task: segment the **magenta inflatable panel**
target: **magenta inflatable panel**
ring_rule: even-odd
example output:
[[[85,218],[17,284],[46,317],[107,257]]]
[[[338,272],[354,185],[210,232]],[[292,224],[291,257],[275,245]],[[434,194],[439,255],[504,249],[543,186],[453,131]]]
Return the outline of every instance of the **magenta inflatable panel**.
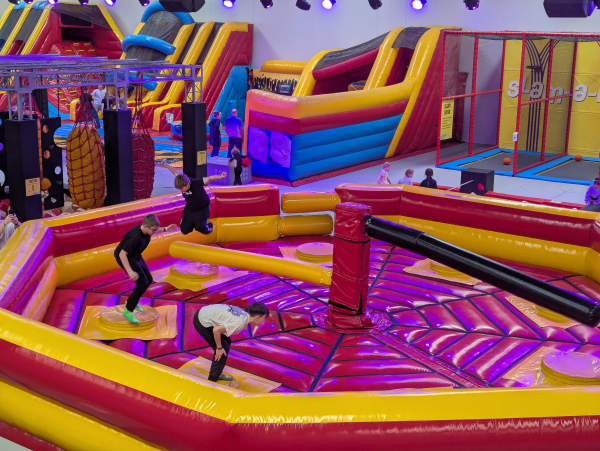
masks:
[[[406,274],[402,269],[422,259],[420,255],[374,240],[371,245],[368,307],[390,317],[391,325],[381,333],[342,334],[318,327],[312,316],[327,309],[330,289],[303,282],[252,272],[241,278],[198,292],[179,290],[164,282],[152,284],[140,303],[154,306],[175,305],[178,313],[178,334],[175,338],[147,342],[129,339],[106,342],[110,346],[176,369],[197,356],[212,358],[212,351],[194,329],[193,317],[204,305],[221,303],[244,306],[256,301],[264,302],[272,311],[269,320],[257,328],[249,327],[231,338],[233,343],[227,365],[281,383],[278,392],[317,392],[359,390],[363,391],[437,387],[520,387],[519,383],[502,378],[508,371],[542,346],[563,350],[584,352],[600,357],[600,329],[577,325],[566,330],[559,327],[539,327],[506,300],[510,294],[488,284],[480,283],[472,287]],[[94,305],[111,306],[124,303],[133,286],[122,271],[114,271],[66,285],[56,290],[43,322],[76,334],[85,308]],[[600,301],[600,285],[585,277],[566,272],[502,261],[510,266],[560,287]],[[298,237],[272,242],[249,242],[227,243],[223,247],[276,256],[280,245],[294,246],[309,241],[331,241],[329,237]],[[149,262],[149,269],[156,270],[171,265],[175,261],[170,256]]]

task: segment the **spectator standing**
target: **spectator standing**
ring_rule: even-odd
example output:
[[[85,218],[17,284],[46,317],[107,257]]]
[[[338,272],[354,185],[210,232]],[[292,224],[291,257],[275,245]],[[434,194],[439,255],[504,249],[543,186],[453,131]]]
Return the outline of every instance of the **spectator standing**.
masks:
[[[421,182],[420,186],[434,189],[438,189],[436,180],[432,179],[434,174],[433,169],[429,168],[425,169],[425,174],[426,178]]]
[[[232,159],[232,149],[235,148],[241,149],[244,133],[244,125],[242,120],[237,117],[237,109],[232,109],[230,117],[226,119],[224,123],[225,129],[229,138],[228,145],[228,153],[227,157]]]
[[[229,161],[229,166],[234,169],[234,176],[235,176],[233,185],[242,185],[241,175],[243,170],[242,161],[241,151],[235,147],[232,151],[232,157]]]
[[[413,183],[414,169],[410,168],[405,171],[405,176],[397,183],[402,184],[412,185]]]
[[[220,112],[214,110],[212,119],[209,123],[209,143],[212,147],[212,157],[219,156],[219,154],[221,143],[220,118]]]
[[[96,124],[97,128],[101,128],[99,117],[96,110],[93,105],[93,97],[91,94],[82,91],[81,96],[79,100],[80,108],[83,108],[85,112],[86,104],[87,103],[91,111],[91,114]]]
[[[391,184],[388,174],[391,168],[390,164],[388,162],[384,163],[383,167],[378,176],[377,180],[377,184]]]
[[[104,100],[106,92],[104,89],[103,85],[98,85],[98,88],[92,92],[93,100],[93,107],[96,111],[100,111],[103,112],[104,106]]]

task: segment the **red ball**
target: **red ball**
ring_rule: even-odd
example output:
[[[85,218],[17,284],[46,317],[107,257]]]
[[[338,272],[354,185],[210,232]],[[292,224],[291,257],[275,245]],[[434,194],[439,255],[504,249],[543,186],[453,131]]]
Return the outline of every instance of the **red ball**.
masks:
[[[511,161],[510,158],[506,157],[508,158],[504,158],[503,160],[503,164],[505,165],[509,165]]]
[[[575,161],[580,161],[582,160],[582,156],[580,154],[576,154],[578,155],[575,155]]]

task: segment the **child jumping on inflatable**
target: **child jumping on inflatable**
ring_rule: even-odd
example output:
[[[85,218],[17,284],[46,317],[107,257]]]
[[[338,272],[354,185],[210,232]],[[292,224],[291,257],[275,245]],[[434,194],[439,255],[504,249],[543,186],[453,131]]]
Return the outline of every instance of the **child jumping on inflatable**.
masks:
[[[258,326],[264,322],[269,315],[269,310],[263,303],[255,302],[245,309],[233,305],[217,304],[202,307],[194,317],[193,322],[195,328],[213,350],[214,354],[208,380],[215,382],[219,380],[230,381],[234,378],[222,374],[231,345],[231,335],[238,333],[249,325]]]
[[[123,316],[131,323],[138,324],[139,320],[134,315],[134,310],[143,311],[142,307],[138,305],[139,300],[153,281],[152,276],[141,254],[142,254],[149,244],[152,236],[161,229],[165,232],[176,230],[176,225],[172,224],[167,227],[161,228],[158,218],[153,214],[149,214],[144,219],[142,224],[134,227],[127,232],[115,250],[114,255],[119,266],[124,269],[131,280],[136,282],[136,286],[126,302],[126,308],[123,312]]]
[[[182,234],[186,235],[192,232],[194,229],[203,234],[210,234],[213,230],[213,225],[208,220],[210,213],[210,200],[204,188],[208,183],[225,178],[227,174],[224,171],[221,175],[217,175],[195,179],[189,178],[184,174],[179,174],[173,167],[168,164],[164,163],[164,165],[175,177],[174,183],[176,188],[181,191],[186,203],[182,216],[182,220],[180,225]]]

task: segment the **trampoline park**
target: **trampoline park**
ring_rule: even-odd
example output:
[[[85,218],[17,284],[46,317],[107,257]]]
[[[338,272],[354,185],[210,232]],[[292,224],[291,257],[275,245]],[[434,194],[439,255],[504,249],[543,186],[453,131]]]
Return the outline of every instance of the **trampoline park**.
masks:
[[[445,46],[453,47],[454,41],[461,39],[460,51],[473,61],[468,84],[459,75],[465,75],[446,63],[444,72],[441,76],[439,122],[443,131],[445,126],[449,134],[438,137],[436,163],[438,167],[462,171],[471,168],[490,170],[499,175],[586,185],[599,175],[600,160],[597,156],[598,151],[585,142],[591,132],[582,133],[581,129],[590,126],[585,120],[582,105],[588,94],[584,83],[586,74],[575,75],[578,59],[586,58],[586,49],[580,43],[599,43],[596,34],[566,33],[467,32],[451,30],[445,34]],[[496,86],[490,86],[489,78],[478,84],[480,41],[501,41],[502,63]],[[477,126],[478,107],[497,107],[497,122],[495,130],[488,130],[487,141]],[[465,142],[448,145],[448,136],[460,141],[459,135]],[[444,117],[451,103],[455,117]],[[460,95],[461,89],[471,92]],[[596,97],[596,93],[589,93],[589,97]]]
[[[588,52],[597,49],[600,33],[471,32],[452,26],[412,26],[400,23],[352,48],[319,51],[308,61],[260,61],[263,80],[299,80],[291,91],[254,89],[250,73],[253,49],[270,30],[247,22],[196,21],[204,0],[139,1],[144,12],[132,35],[116,36],[115,55],[71,56],[20,51],[0,56],[0,86],[7,111],[0,111],[0,171],[7,174],[6,186],[0,184],[0,207],[9,206],[23,221],[0,251],[0,450],[5,439],[35,451],[195,451],[207,448],[252,451],[470,451],[594,451],[600,441],[600,215],[557,202],[537,203],[501,192],[464,193],[416,186],[410,183],[357,183],[356,166],[423,152],[433,168],[432,146],[437,142],[436,166],[460,171],[475,168],[500,175],[587,184],[600,172],[589,109],[599,103],[583,86],[597,75]],[[234,109],[244,111],[243,152],[252,171],[271,182],[226,186],[226,173],[211,173],[205,124],[214,111],[225,114]],[[0,46],[21,49],[17,28],[43,17],[59,20],[51,30],[82,28],[59,15],[79,6],[20,6],[18,1],[0,24]],[[278,185],[352,169],[353,174],[327,188],[282,191]],[[168,167],[172,192],[152,198],[157,161],[177,153],[182,172]],[[99,84],[107,86],[102,125],[85,94]],[[44,217],[44,210],[64,208],[65,175],[76,211]],[[267,16],[283,2],[260,0]],[[210,8],[235,8],[236,0],[217,1]],[[333,0],[321,3],[326,13],[336,14]],[[298,0],[299,15],[311,8],[309,2]],[[493,51],[501,69],[486,64]],[[137,234],[139,247],[131,252],[131,234]],[[194,210],[194,192],[206,202]],[[226,318],[205,320],[213,311]],[[375,11],[382,2],[368,1]],[[90,22],[88,38],[97,24]]]

